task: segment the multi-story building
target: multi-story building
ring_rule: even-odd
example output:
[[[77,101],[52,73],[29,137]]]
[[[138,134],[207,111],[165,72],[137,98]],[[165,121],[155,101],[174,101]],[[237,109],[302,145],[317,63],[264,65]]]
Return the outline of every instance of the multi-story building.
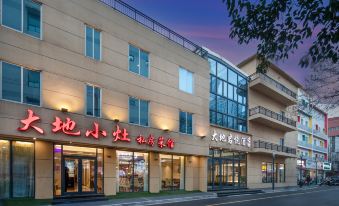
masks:
[[[21,0],[2,0],[1,5],[0,60],[0,198],[25,197],[33,197],[40,199],[82,195],[114,195],[118,192],[132,192],[147,191],[154,193],[165,190],[207,190],[207,160],[209,149],[204,138],[209,132],[209,68],[205,50],[152,19],[120,1],[69,0]]]
[[[339,117],[328,118],[328,123],[329,127],[328,131],[329,141],[329,160],[332,165],[332,172],[337,175],[339,174]]]
[[[277,187],[291,186],[295,186],[297,183],[296,177],[297,173],[296,168],[296,136],[287,135],[288,132],[296,131],[296,113],[288,111],[288,107],[297,104],[297,90],[301,85],[271,62],[266,74],[256,72],[256,68],[259,62],[257,56],[253,55],[239,64],[238,67],[245,72],[249,74],[248,106],[249,110],[248,123],[248,132],[252,135],[253,141],[253,150],[247,154],[247,166],[251,172],[247,174],[247,183],[248,187],[263,188],[270,187],[273,181]]]
[[[297,125],[298,129],[297,133],[298,137],[298,148],[297,150],[298,162],[297,166],[299,171],[298,178],[305,178],[310,175],[310,178],[319,182],[325,176],[324,163],[326,166],[328,159],[328,148],[327,125],[327,114],[323,111],[317,107],[309,103],[309,97],[303,90],[299,89],[298,94],[298,104],[297,108],[298,114],[298,118]]]

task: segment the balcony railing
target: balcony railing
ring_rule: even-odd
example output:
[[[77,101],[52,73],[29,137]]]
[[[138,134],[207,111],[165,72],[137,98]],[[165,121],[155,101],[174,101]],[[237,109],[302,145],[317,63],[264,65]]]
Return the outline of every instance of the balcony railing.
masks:
[[[312,149],[312,144],[302,141],[298,141],[298,146],[300,146]]]
[[[289,89],[285,86],[272,78],[265,74],[261,73],[255,73],[249,76],[249,78],[250,82],[255,80],[255,79],[259,78],[272,85],[276,88],[288,95],[294,98],[295,99],[297,98],[297,94]]]
[[[310,133],[312,133],[312,129],[309,127],[305,125],[299,123],[297,124],[298,128],[299,128]]]
[[[313,147],[314,149],[322,152],[325,153],[327,152],[327,148],[321,147],[322,146],[317,146],[313,145]]]
[[[207,51],[202,48],[184,37],[180,35],[158,22],[134,8],[120,0],[98,0],[101,2],[109,6],[115,10],[125,15],[141,24],[151,30],[163,36],[187,49],[196,54],[202,57],[206,57]]]
[[[319,130],[313,129],[313,134],[323,139],[327,140],[328,138],[328,136],[324,133]]]
[[[276,113],[261,106],[257,106],[249,110],[249,116],[251,116],[257,114],[262,114],[269,117],[277,120],[292,126],[295,127],[296,127],[296,121],[293,121],[293,120],[286,117],[280,114]]]
[[[296,154],[296,149],[280,145],[272,143],[270,143],[265,141],[257,140],[259,141],[254,141],[254,148],[263,148],[269,150],[281,152],[292,154]]]

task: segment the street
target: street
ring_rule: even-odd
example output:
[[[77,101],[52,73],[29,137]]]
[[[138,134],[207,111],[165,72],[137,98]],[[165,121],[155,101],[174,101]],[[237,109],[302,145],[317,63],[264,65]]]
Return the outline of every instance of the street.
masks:
[[[251,195],[236,196],[230,197],[222,197],[213,199],[209,199],[194,201],[177,203],[165,204],[162,205],[171,206],[175,205],[178,206],[192,206],[190,205],[199,206],[222,206],[224,205],[231,206],[235,205],[240,206],[272,206],[270,205],[279,206],[330,206],[339,206],[339,187],[320,187],[311,190],[301,191],[274,193],[267,193]]]

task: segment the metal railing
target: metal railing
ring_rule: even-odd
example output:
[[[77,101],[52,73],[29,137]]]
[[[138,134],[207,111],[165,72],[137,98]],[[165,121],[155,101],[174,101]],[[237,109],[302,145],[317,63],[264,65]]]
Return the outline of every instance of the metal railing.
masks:
[[[326,153],[327,152],[327,148],[319,146],[313,145],[313,149],[317,150],[321,152]]]
[[[296,127],[296,121],[295,121],[284,116],[280,114],[276,113],[261,106],[257,106],[249,110],[249,116],[251,116],[257,114],[262,114],[269,117],[277,120],[292,126]]]
[[[207,54],[207,51],[184,37],[178,34],[172,30],[166,27],[160,23],[156,21],[150,17],[144,14],[131,6],[120,0],[98,0],[101,2],[107,5],[120,13],[125,15],[141,24],[146,27],[159,34],[180,45],[194,53],[204,58]]]
[[[312,144],[311,144],[307,142],[302,141],[298,141],[298,146],[300,146],[312,149]]]
[[[261,73],[255,73],[249,76],[249,81],[253,81],[258,78],[259,78],[270,84],[274,86],[278,89],[282,91],[288,95],[294,98],[295,99],[297,98],[297,94],[289,89],[285,86],[272,78],[265,74]]]
[[[312,129],[309,127],[300,123],[297,124],[298,128],[299,128],[310,133],[312,133]]]
[[[258,140],[259,141],[254,141],[254,148],[263,148],[269,150],[281,152],[292,154],[296,154],[296,150],[295,148],[291,148],[289,147],[276,144],[264,141]]]
[[[328,139],[328,136],[323,132],[319,130],[313,129],[313,134],[316,136],[326,140]]]

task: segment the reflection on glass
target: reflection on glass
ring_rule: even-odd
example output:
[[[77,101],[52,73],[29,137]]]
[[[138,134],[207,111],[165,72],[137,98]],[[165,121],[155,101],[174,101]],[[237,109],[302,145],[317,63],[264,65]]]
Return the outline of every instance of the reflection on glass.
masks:
[[[247,183],[247,175],[246,164],[246,160],[244,159],[245,160],[240,160],[240,187],[246,187]]]
[[[173,155],[173,178],[172,182],[173,186],[173,190],[180,190],[184,189],[184,156],[179,156]]]
[[[5,99],[14,101],[21,102],[21,69],[20,67],[15,65],[2,62],[2,98]]]
[[[56,196],[60,196],[61,194],[61,154],[62,152],[61,145],[55,145],[54,148],[54,193]]]
[[[117,172],[118,176],[118,188],[117,188],[119,192],[132,192],[132,179],[131,181],[133,170],[133,152],[117,151],[118,163],[118,167],[119,171]]]
[[[160,154],[161,173],[161,189],[164,190],[172,190],[172,155],[168,155]]]
[[[82,147],[75,146],[63,145],[63,154],[66,155],[72,155],[83,156],[87,156],[96,157],[96,148]]]
[[[0,140],[0,199],[3,198],[7,198],[9,197],[10,181],[10,142],[6,140]]]
[[[103,173],[104,175],[103,166],[103,149],[97,149],[98,154],[97,155],[97,192],[99,193],[103,193]]]
[[[134,190],[135,192],[144,191],[148,191],[148,153],[139,153],[135,152],[134,155],[134,176],[133,174],[134,180],[133,178],[134,184]]]
[[[72,158],[65,158],[65,163],[64,167],[65,169],[64,173],[65,185],[66,192],[78,192],[78,163],[79,165],[78,159]]]
[[[41,5],[40,4],[35,2],[32,0],[24,0],[24,24],[23,31],[28,34],[29,34],[38,38],[40,38],[40,9]]]
[[[13,157],[13,166],[12,170],[13,176],[13,197],[34,197],[34,144],[29,142],[13,141],[12,145]]]
[[[82,159],[82,192],[93,192],[95,183],[94,181],[95,177],[95,160],[91,159]]]

